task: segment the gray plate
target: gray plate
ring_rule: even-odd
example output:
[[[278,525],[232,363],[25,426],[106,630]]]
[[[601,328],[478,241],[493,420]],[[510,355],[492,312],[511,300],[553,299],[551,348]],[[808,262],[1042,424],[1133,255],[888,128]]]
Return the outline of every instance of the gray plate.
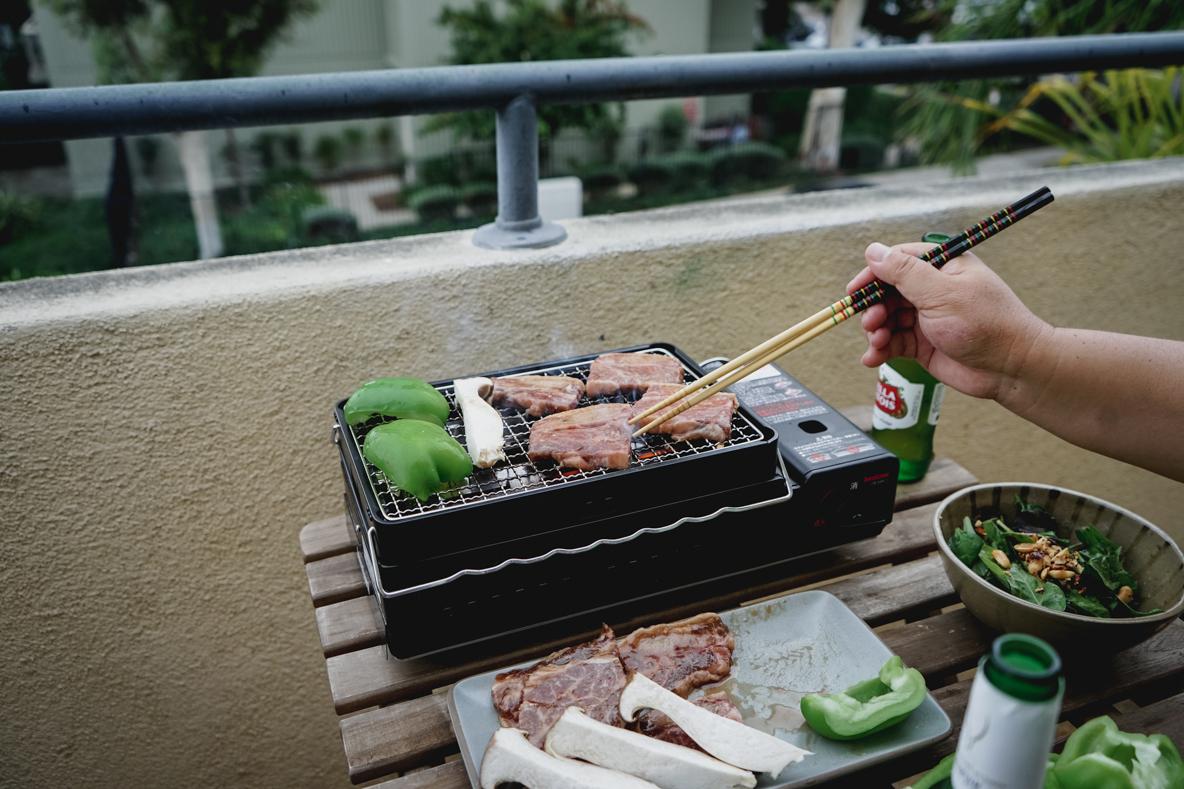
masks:
[[[838,599],[825,591],[807,591],[720,614],[736,638],[732,674],[722,685],[743,714],[746,723],[814,752],[801,763],[787,767],[779,777],[760,776],[759,787],[807,787],[905,754],[943,739],[951,730],[950,720],[930,695],[903,724],[859,741],[835,742],[821,738],[805,725],[798,710],[800,698],[807,693],[839,691],[875,675],[892,653],[865,624]],[[453,687],[449,697],[449,710],[470,780],[476,787],[482,755],[499,723],[489,695],[495,675],[501,671],[531,665],[531,661],[464,679]]]

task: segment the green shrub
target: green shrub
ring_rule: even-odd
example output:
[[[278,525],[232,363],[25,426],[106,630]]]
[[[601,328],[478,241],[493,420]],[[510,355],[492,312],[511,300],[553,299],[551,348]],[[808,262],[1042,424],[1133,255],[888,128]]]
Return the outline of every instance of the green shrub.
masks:
[[[330,173],[336,170],[340,164],[342,151],[342,142],[338,137],[331,135],[321,135],[315,141],[313,153],[324,172]]]
[[[308,242],[305,231],[304,220],[306,210],[324,204],[324,198],[310,182],[285,181],[273,183],[266,187],[251,209],[226,217],[223,223],[223,233],[227,254],[247,254],[305,246]]]
[[[674,169],[658,159],[640,161],[630,166],[627,171],[629,179],[637,188],[640,194],[650,194],[662,191],[667,188],[674,182]]]
[[[492,182],[485,181],[472,183],[461,188],[459,195],[461,201],[475,216],[491,216],[497,213],[497,185]]]
[[[301,227],[303,238],[311,243],[345,243],[358,240],[359,235],[357,221],[351,212],[337,207],[321,205],[305,208],[301,217]]]
[[[455,188],[439,185],[421,189],[417,191],[409,198],[408,203],[411,208],[415,210],[422,222],[427,222],[444,219],[450,220],[455,218],[455,213],[460,201],[459,193]]]
[[[875,136],[863,134],[844,135],[841,143],[840,152],[840,167],[844,170],[851,170],[864,171],[877,169],[882,165],[886,146],[885,141]]]
[[[585,171],[579,174],[587,196],[600,197],[611,193],[622,183],[623,179],[620,170],[614,167],[605,167]]]
[[[19,237],[37,225],[41,218],[43,210],[42,203],[35,198],[0,192],[0,243],[4,243]]]
[[[294,166],[299,164],[303,159],[304,155],[304,139],[300,132],[296,130],[292,130],[280,136],[280,143],[285,156],[290,164]]]
[[[696,186],[707,181],[710,169],[710,160],[707,156],[695,153],[686,152],[663,157],[658,161],[671,169],[673,185],[678,188],[683,188]]]
[[[140,160],[142,171],[150,177],[156,173],[160,149],[160,143],[157,138],[146,136],[135,137],[134,145]]]
[[[686,136],[689,124],[682,108],[677,105],[668,105],[661,110],[658,119],[657,125],[660,148],[663,152],[673,152],[682,147]]]
[[[455,161],[449,153],[441,156],[428,157],[417,161],[416,166],[417,181],[427,186],[456,186],[460,185],[459,171]]]
[[[778,177],[784,169],[786,158],[785,152],[778,147],[764,143],[750,142],[721,149],[712,156],[711,165],[711,181],[718,185],[742,181],[765,181]]]

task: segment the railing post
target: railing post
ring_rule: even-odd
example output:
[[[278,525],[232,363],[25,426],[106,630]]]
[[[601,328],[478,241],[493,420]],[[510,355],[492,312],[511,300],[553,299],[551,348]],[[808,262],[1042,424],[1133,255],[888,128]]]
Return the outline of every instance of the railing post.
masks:
[[[492,249],[537,248],[556,244],[566,239],[566,231],[556,223],[542,221],[538,211],[538,149],[537,114],[532,100],[526,96],[518,96],[498,110],[496,121],[496,145],[498,193],[498,214],[495,222],[478,228],[473,236],[473,244]]]

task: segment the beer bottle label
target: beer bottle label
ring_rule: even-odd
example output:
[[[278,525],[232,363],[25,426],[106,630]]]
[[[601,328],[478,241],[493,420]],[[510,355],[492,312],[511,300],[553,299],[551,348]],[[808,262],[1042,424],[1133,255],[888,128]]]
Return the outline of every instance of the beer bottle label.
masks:
[[[924,383],[913,383],[887,364],[882,364],[879,369],[879,377],[873,411],[873,427],[880,430],[903,429],[913,426],[918,422],[924,391]]]
[[[945,385],[939,382],[935,386],[931,402],[930,410],[927,418],[928,424],[935,426],[939,420],[940,411],[946,391]]]

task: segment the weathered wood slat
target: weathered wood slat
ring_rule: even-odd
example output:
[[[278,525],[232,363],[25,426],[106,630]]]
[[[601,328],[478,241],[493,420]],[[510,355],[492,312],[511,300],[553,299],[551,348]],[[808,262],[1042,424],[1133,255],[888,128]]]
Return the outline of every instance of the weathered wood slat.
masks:
[[[332,517],[310,523],[302,529],[299,538],[302,553],[305,563],[354,550],[354,536],[344,515],[337,515]]]
[[[785,575],[768,589],[768,583],[757,591],[751,588],[737,591],[732,602],[720,601],[731,607],[740,601],[825,580],[840,572],[849,573],[888,563],[907,561],[924,555],[934,548],[931,523],[937,505],[927,505],[897,513],[893,521],[879,537],[844,546],[812,557],[806,557],[786,567]],[[318,630],[326,657],[382,643],[383,637],[381,621],[375,606],[369,603],[367,598],[355,598],[316,609]],[[705,599],[699,607],[710,606],[713,601]],[[543,644],[538,648],[544,651],[549,644]]]
[[[351,552],[318,560],[305,565],[311,597],[315,606],[321,606],[360,596],[365,593],[365,585],[360,571],[356,554]]]
[[[443,693],[430,695],[374,710],[366,714],[340,719],[340,728],[351,780],[357,783],[429,762],[457,748]]]
[[[458,663],[426,659],[399,661],[387,659],[382,645],[329,657],[327,663],[331,691],[336,709],[341,714],[418,695],[471,674],[546,653],[547,649],[536,645],[522,651]],[[842,579],[825,587],[845,602],[858,615],[874,623],[890,620],[910,611],[938,607],[953,600],[953,592],[935,555],[867,574]],[[719,610],[730,605],[715,605],[721,598],[712,599],[645,618],[649,622],[675,618],[707,610]]]
[[[368,789],[472,789],[462,761],[456,760],[425,770],[419,771],[388,781],[373,785]]]
[[[1180,748],[1184,748],[1184,693],[1182,693],[1132,711],[1112,716],[1121,730],[1146,734],[1158,733],[1166,735],[1170,739]]]
[[[315,613],[318,632],[326,657],[384,643],[382,622],[373,597],[366,595],[315,608]]]

